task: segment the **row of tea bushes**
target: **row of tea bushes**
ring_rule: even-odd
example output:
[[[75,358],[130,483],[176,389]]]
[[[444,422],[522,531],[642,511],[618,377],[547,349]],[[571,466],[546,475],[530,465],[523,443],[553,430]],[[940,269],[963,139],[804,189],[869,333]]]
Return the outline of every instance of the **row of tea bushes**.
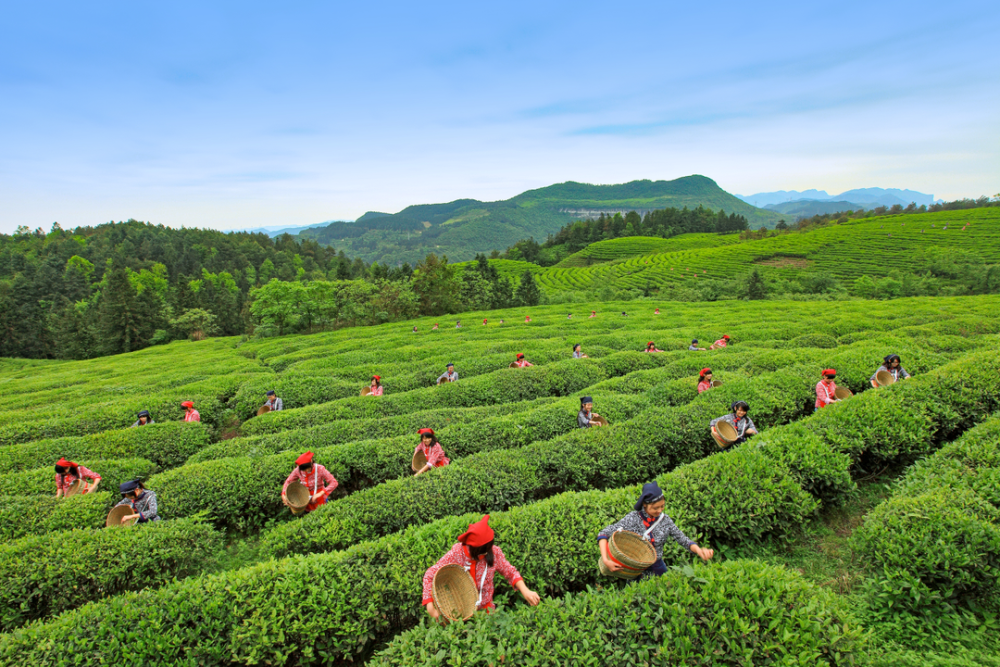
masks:
[[[99,489],[105,488],[115,494],[120,484],[126,481],[138,478],[147,480],[156,469],[156,465],[150,461],[138,458],[77,462],[98,474],[102,477]],[[0,475],[0,495],[15,495],[50,494],[54,496],[56,492],[54,466]]]
[[[208,446],[210,433],[205,425],[194,422],[165,422],[142,427],[107,431],[80,437],[67,437],[0,447],[0,474],[32,469],[55,463],[61,456],[73,460],[115,459],[137,457],[148,459],[157,465],[159,469],[168,469],[181,465],[191,456]]]
[[[152,588],[206,569],[221,551],[223,536],[204,522],[194,519],[183,519],[115,529],[91,528],[52,532],[45,535],[26,537],[0,544],[0,630],[7,632],[32,620],[48,617],[90,602],[131,590]]]
[[[110,647],[106,658],[111,662],[130,660],[151,666],[196,661],[202,664],[321,663],[363,656],[373,645],[422,619],[420,573],[444,553],[470,522],[479,519],[479,513],[447,518],[357,545],[345,551],[274,561],[219,575],[186,580],[160,590],[120,596],[0,638],[0,659],[25,663],[72,664],[73,649],[98,645]],[[819,504],[797,485],[792,471],[771,457],[779,456],[809,462],[809,456],[795,453],[796,437],[775,440],[776,435],[799,424],[775,428],[761,435],[760,447],[743,447],[684,466],[657,478],[667,494],[667,512],[691,538],[700,539],[700,533],[716,535],[721,542],[736,544],[729,534],[756,541],[800,524]],[[628,512],[639,490],[638,485],[615,490],[568,493],[492,515],[499,543],[533,588],[551,598],[597,581],[595,535],[599,529]],[[941,393],[942,406],[951,406],[950,422],[956,429],[981,417],[980,410],[995,409],[1000,383],[993,358],[955,362],[929,375],[878,392],[915,392],[958,375],[959,393]],[[835,423],[827,414],[852,423],[862,414],[847,409],[854,401],[834,406],[800,422],[821,438]],[[886,424],[861,420],[858,435],[874,441]],[[691,559],[671,542],[664,552],[668,564]],[[800,470],[821,477],[820,467],[814,461]],[[499,604],[512,595],[501,585]],[[811,427],[823,418],[826,427],[815,432]],[[843,468],[849,459],[828,459]],[[837,480],[838,471],[830,469],[825,476]]]
[[[216,443],[198,451],[187,459],[186,463],[196,463],[224,458],[248,456],[257,457],[289,451],[307,451],[332,446],[336,443],[347,443],[356,441],[416,434],[419,428],[429,427],[438,431],[453,425],[474,422],[490,417],[507,415],[543,407],[561,399],[555,398],[543,398],[538,400],[470,408],[449,408],[420,411],[404,415],[374,419],[336,420],[317,426],[252,436],[238,437]]]
[[[88,647],[100,646],[108,663],[132,662],[145,665],[323,664],[361,657],[385,637],[415,624],[422,616],[420,574],[453,544],[456,536],[481,515],[469,514],[445,519],[357,545],[346,551],[269,561],[240,570],[184,580],[163,588],[121,595],[62,615],[44,624],[30,626],[0,638],[0,661],[60,665],[77,664],[73,656]],[[491,515],[498,543],[534,589],[549,598],[597,581],[595,534],[629,510],[640,488],[634,485],[623,489],[565,494]],[[755,490],[760,501],[727,518],[731,522],[765,532],[802,519],[817,506],[778,466],[740,466],[750,452],[734,452],[732,456],[710,457],[700,464],[732,466],[740,487]],[[697,526],[686,519],[684,508],[668,505],[668,512],[688,535],[697,538]],[[714,487],[707,496],[689,499],[694,507],[710,505],[732,493],[732,488]],[[668,563],[689,562],[691,557],[671,542],[663,555]],[[795,518],[775,517],[774,511],[796,512]],[[504,587],[497,598],[502,602],[509,595]],[[669,474],[659,478],[667,486]],[[768,515],[778,522],[768,526]]]
[[[810,394],[810,384],[794,373],[783,372],[719,387],[703,394],[686,407],[650,409],[623,423],[596,429],[579,430],[519,449],[483,452],[417,477],[404,477],[352,495],[321,508],[301,519],[275,528],[261,540],[264,551],[277,555],[344,548],[362,539],[399,530],[406,526],[468,511],[497,511],[537,500],[563,491],[624,486],[717,450],[707,428],[710,420],[727,412],[735,395],[750,400],[760,429],[800,417]]]
[[[962,608],[994,595],[1000,587],[1000,417],[994,417],[967,432],[960,438],[913,466],[897,486],[894,496],[874,509],[852,537],[852,547],[876,572],[872,605],[880,616],[889,616],[891,608],[904,609],[922,618],[956,606]]]
[[[494,665],[593,665],[631,667],[637,664],[662,665],[704,665],[710,655],[712,665],[771,664],[854,665],[866,653],[865,634],[851,618],[845,603],[829,591],[815,586],[796,573],[757,562],[736,560],[717,564],[688,567],[623,588],[593,590],[545,601],[537,608],[523,607],[474,616],[469,622],[444,625],[428,621],[400,635],[367,664],[399,667],[452,664],[487,667]]]
[[[56,531],[70,530],[74,528],[94,528],[103,526],[113,501],[117,502],[120,496],[99,489],[98,492],[66,499],[54,497],[54,490],[51,495],[11,496],[0,497],[0,541],[12,540],[28,535],[44,534]]]
[[[228,458],[192,463],[152,477],[148,486],[156,489],[165,513],[172,517],[187,516],[204,511],[209,512],[218,527],[239,532],[258,531],[267,521],[288,515],[280,500],[280,487],[293,468],[295,458],[308,448],[293,431],[282,439],[284,453],[256,458]],[[575,430],[579,400],[570,398],[544,404],[533,409],[447,426],[438,433],[451,460],[483,451],[513,449]],[[336,496],[391,479],[412,475],[410,464],[419,437],[412,433],[386,440],[368,440],[311,449],[316,455],[316,461],[326,466],[340,483]],[[638,397],[609,398],[606,413],[612,418],[628,419],[647,404]],[[286,434],[275,434],[275,439]]]

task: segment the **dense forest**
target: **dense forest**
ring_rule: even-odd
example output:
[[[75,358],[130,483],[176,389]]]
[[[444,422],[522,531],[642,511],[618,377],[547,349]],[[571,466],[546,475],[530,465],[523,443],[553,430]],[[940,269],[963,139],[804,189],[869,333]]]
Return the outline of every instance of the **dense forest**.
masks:
[[[538,290],[530,279],[521,287],[499,277],[483,256],[479,271],[462,271],[431,254],[415,267],[364,263],[309,240],[300,241],[286,235],[273,239],[264,234],[223,232],[197,229],[172,229],[132,220],[64,231],[56,222],[49,233],[20,227],[13,235],[0,235],[0,357],[81,359],[130,351],[179,338],[244,334],[258,327],[279,333],[383,322],[423,314],[433,315],[473,308],[501,307],[538,301]]]
[[[707,233],[712,232],[722,234],[737,233],[749,229],[749,223],[745,216],[734,213],[727,214],[722,209],[716,212],[702,206],[692,209],[665,208],[648,212],[642,217],[635,211],[630,211],[624,216],[618,213],[608,217],[602,212],[597,219],[576,221],[564,226],[540,245],[533,238],[523,239],[507,249],[504,259],[524,260],[544,266],[552,266],[567,256],[584,248],[591,243],[623,237],[640,236],[652,236],[666,238],[687,233]]]

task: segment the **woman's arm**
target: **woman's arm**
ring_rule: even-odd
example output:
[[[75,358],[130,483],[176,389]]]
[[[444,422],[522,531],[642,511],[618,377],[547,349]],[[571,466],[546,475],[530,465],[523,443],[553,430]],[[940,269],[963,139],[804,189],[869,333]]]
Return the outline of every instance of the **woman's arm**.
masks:
[[[615,572],[620,570],[624,567],[610,559],[608,540],[605,538],[600,538],[599,543],[602,559],[605,565],[610,571]]]

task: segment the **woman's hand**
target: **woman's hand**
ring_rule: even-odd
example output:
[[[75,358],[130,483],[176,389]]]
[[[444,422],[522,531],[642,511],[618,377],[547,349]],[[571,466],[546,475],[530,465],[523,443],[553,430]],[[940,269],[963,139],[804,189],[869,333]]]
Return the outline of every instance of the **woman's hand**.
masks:
[[[702,548],[695,544],[691,544],[690,550],[697,555],[704,561],[710,560],[714,555],[714,550]]]
[[[747,429],[745,432],[745,434],[750,435],[755,435],[759,433],[754,429]]]
[[[531,589],[527,589],[521,593],[526,602],[531,606],[537,606],[540,602],[540,597],[537,593],[530,590]]]
[[[433,619],[438,620],[440,616],[440,614],[436,608],[433,602],[429,602],[425,607],[427,612]]]
[[[286,507],[289,506],[289,503],[285,492],[282,492],[281,497],[281,499],[283,503]]]
[[[604,563],[608,570],[615,572],[622,570],[624,566],[609,559],[609,558],[602,556]]]
[[[139,514],[131,514],[133,515],[128,515],[123,517],[121,521],[122,524],[125,524],[133,520],[138,519],[142,516]]]

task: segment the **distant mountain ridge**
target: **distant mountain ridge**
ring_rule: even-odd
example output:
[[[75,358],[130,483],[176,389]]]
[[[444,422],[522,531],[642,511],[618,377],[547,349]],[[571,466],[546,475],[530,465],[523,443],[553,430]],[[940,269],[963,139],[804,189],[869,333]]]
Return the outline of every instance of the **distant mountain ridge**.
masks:
[[[816,201],[839,201],[852,203],[859,207],[871,208],[882,205],[889,206],[898,204],[905,206],[912,202],[918,205],[931,205],[936,201],[933,195],[905,189],[872,187],[849,190],[836,195],[829,195],[825,190],[787,191],[764,192],[746,196],[737,194],[736,197],[752,205],[773,210],[779,210],[775,206],[789,202]]]
[[[478,252],[502,251],[519,240],[531,237],[541,241],[566,224],[582,218],[633,210],[641,212],[670,207],[704,207],[744,215],[755,229],[764,226],[771,228],[782,218],[780,214],[754,207],[725,191],[712,179],[698,174],[669,181],[639,180],[617,185],[593,185],[570,181],[527,191],[507,200],[488,202],[471,199],[461,199],[446,203],[408,206],[398,213],[368,212],[352,223],[336,222],[326,226],[302,231],[299,235],[342,250],[350,257],[393,264],[405,261],[413,264],[430,252],[447,255],[452,262],[470,259]]]

